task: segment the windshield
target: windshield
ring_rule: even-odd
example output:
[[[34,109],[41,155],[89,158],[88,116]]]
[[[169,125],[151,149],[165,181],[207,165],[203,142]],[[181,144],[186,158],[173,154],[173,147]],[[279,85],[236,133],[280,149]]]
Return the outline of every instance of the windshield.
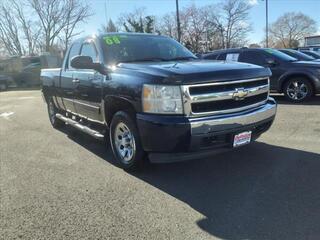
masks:
[[[181,60],[195,58],[197,57],[180,44],[174,40],[170,38],[162,36],[148,35],[144,35],[117,34],[113,35],[106,35],[101,38],[102,42],[103,50],[105,54],[106,64],[115,64],[123,62],[153,61],[160,61]]]
[[[311,61],[316,59],[312,57],[301,52],[295,50],[291,50],[285,49],[287,50],[282,50],[283,53],[284,51],[284,53],[289,55],[290,56],[291,56],[300,60]]]
[[[297,61],[297,59],[286,54],[274,49],[264,49],[264,51],[272,55],[272,56],[277,58],[283,61],[291,62],[293,61]]]
[[[317,59],[319,59],[320,58],[320,54],[316,53],[318,52],[310,51],[304,51],[304,53],[308,54]]]

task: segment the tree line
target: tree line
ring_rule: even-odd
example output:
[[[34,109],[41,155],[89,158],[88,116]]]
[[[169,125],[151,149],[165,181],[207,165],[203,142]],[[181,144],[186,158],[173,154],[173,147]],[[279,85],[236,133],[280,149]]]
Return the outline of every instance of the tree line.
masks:
[[[10,55],[34,55],[43,52],[50,52],[65,51],[73,38],[82,32],[76,30],[93,15],[92,9],[84,1],[72,0],[4,0],[0,5],[0,46]],[[201,7],[192,4],[180,10],[181,43],[194,52],[203,52],[217,49],[247,46],[249,42],[248,36],[253,30],[249,15],[252,6],[245,0],[227,0]],[[162,16],[155,16],[148,14],[145,8],[138,8],[131,12],[121,13],[117,20],[110,20],[101,26],[99,32],[141,32],[165,35],[177,39],[176,11],[172,11]],[[306,36],[315,34],[317,30],[317,23],[304,13],[288,12],[269,25],[269,47],[297,47]],[[264,46],[264,41],[253,45],[256,46]]]
[[[19,56],[26,55],[34,55],[43,52],[65,51],[73,38],[80,33],[75,31],[78,25],[92,15],[89,5],[77,0],[4,0],[0,4],[0,43],[9,55]]]

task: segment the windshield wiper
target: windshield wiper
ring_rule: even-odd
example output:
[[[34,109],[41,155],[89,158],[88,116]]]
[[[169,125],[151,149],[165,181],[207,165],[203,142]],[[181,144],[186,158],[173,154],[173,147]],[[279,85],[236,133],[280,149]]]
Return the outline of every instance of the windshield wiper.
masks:
[[[195,57],[190,56],[187,56],[183,57],[179,57],[168,59],[164,59],[167,61],[172,61],[185,60],[198,59]]]
[[[117,64],[120,63],[124,63],[139,62],[147,62],[151,61],[153,62],[164,61],[167,59],[160,58],[154,57],[156,58],[145,58],[141,59],[125,60],[121,60],[117,62]]]

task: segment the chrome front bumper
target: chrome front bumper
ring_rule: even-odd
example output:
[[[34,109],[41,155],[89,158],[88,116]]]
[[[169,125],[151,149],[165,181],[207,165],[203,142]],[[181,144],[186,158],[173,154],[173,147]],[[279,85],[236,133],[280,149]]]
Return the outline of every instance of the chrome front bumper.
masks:
[[[194,135],[206,134],[214,132],[226,131],[234,129],[238,129],[246,126],[261,122],[265,120],[274,118],[276,114],[277,108],[277,104],[273,98],[269,98],[266,104],[256,108],[241,112],[216,116],[203,117],[191,119],[189,120],[191,125],[191,134]]]

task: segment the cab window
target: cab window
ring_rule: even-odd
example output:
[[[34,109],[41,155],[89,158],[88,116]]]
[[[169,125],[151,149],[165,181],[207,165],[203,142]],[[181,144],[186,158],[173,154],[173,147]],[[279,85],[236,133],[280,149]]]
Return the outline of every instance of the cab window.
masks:
[[[84,43],[82,46],[81,50],[81,54],[79,55],[84,56],[90,56],[94,62],[98,60],[98,57],[96,49],[93,43]]]
[[[76,43],[78,42],[74,43],[71,47],[69,52],[68,59],[66,62],[66,64],[65,68],[68,69],[74,69],[71,66],[71,59],[75,56],[79,55],[80,49],[80,45],[81,47],[80,43]]]

